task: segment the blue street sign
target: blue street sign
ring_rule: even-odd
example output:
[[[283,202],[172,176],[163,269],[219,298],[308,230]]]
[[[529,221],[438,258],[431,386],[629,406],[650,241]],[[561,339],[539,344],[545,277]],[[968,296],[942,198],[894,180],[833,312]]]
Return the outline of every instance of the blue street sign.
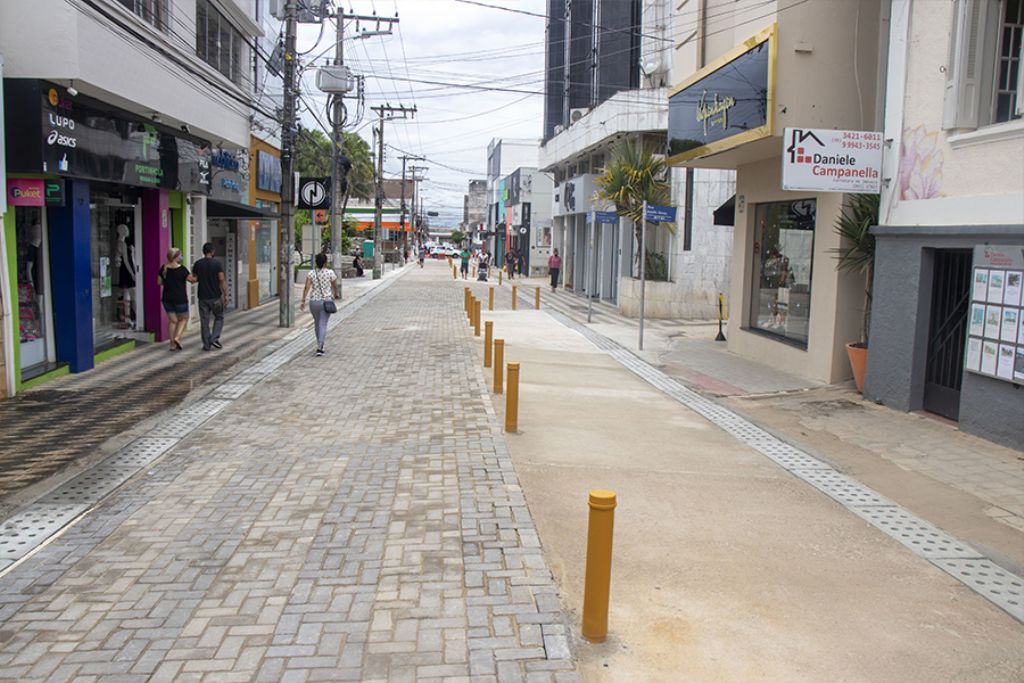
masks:
[[[646,213],[645,217],[647,221],[659,223],[663,222],[667,222],[671,223],[676,221],[676,208],[669,206],[648,205],[646,207]]]
[[[614,211],[593,211],[593,222],[597,224],[613,224],[618,222],[618,214]]]

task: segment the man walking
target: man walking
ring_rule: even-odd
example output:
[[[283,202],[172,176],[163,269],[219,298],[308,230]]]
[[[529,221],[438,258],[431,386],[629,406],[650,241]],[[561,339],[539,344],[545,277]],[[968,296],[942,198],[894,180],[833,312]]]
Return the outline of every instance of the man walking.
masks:
[[[224,270],[220,261],[214,257],[214,245],[208,242],[203,245],[203,257],[194,264],[192,272],[198,284],[197,294],[200,317],[200,326],[203,350],[208,351],[212,348],[221,349],[220,337],[223,325],[224,313],[228,300],[228,293]],[[211,317],[213,318],[211,331]]]
[[[460,271],[463,279],[468,279],[469,263],[471,256],[471,254],[467,246],[463,248],[459,255],[460,257]]]

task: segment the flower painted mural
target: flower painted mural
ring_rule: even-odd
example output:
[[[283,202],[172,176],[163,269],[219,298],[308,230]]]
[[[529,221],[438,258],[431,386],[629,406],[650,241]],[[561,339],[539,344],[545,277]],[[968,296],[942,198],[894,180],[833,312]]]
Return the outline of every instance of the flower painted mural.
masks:
[[[938,131],[929,132],[923,124],[912,128],[906,128],[903,132],[901,147],[899,179],[901,200],[918,200],[942,196],[943,175],[942,170],[944,158]]]

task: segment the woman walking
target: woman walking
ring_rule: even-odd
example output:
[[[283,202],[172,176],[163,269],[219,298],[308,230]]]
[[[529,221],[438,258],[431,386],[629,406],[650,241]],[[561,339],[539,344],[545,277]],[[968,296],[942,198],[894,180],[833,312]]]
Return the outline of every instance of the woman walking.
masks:
[[[337,278],[333,270],[326,268],[327,256],[320,252],[315,258],[315,269],[308,273],[302,297],[300,309],[304,311],[308,295],[310,312],[314,319],[314,323],[317,345],[316,356],[323,356],[329,316],[337,310],[334,300],[336,296]]]
[[[158,275],[158,281],[162,288],[161,302],[168,317],[169,351],[182,350],[181,338],[187,325],[189,313],[187,286],[188,281],[195,281],[186,267],[181,264],[182,256],[181,251],[176,248],[170,248],[167,253],[167,261],[160,269]]]
[[[548,265],[551,278],[550,282],[553,293],[557,289],[558,281],[562,260],[558,253],[557,247],[555,248],[552,255],[549,258]]]

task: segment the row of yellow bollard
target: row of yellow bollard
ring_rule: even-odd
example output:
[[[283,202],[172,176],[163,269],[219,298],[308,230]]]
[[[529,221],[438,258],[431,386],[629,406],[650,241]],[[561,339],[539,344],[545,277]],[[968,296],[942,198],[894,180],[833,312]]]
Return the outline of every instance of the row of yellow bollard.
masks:
[[[616,494],[611,490],[595,489],[589,492],[589,511],[582,624],[582,636],[590,642],[603,642],[607,637],[610,590],[614,511],[617,505]],[[520,364],[511,362],[506,365],[504,361],[504,339],[494,339],[493,320],[484,323],[484,340],[483,367],[493,367],[493,393],[506,395],[504,431],[511,434],[518,433],[518,412]],[[481,302],[472,293],[470,287],[464,287],[464,306],[475,336],[480,336],[481,314]],[[488,289],[488,310],[493,310],[493,288]],[[517,287],[512,285],[512,309],[516,310]],[[535,308],[540,309],[540,287],[535,291]]]

